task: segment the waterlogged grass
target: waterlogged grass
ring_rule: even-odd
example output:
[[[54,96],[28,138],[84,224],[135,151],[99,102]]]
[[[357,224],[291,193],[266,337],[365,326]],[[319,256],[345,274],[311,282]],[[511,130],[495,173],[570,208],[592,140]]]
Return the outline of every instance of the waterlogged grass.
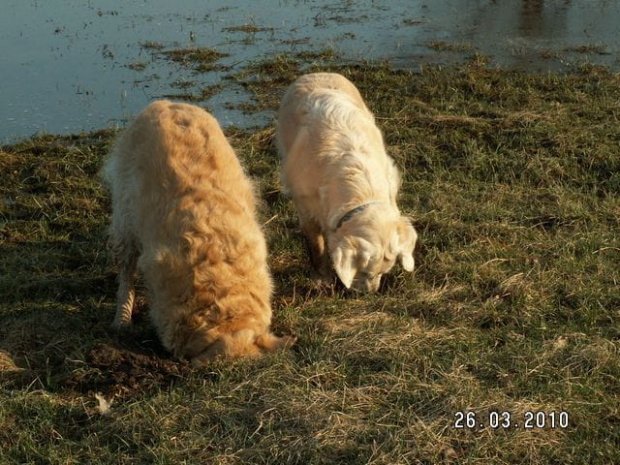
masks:
[[[426,46],[436,51],[440,52],[444,51],[457,52],[468,52],[473,50],[474,48],[471,44],[465,43],[449,43],[444,41],[436,40],[432,40],[427,43]]]
[[[223,69],[222,65],[217,64],[217,61],[229,55],[221,52],[213,48],[204,48],[178,49],[169,50],[159,52],[168,60],[178,63],[183,67],[192,69],[198,73],[203,73]]]
[[[592,44],[588,45],[585,45],[569,47],[563,50],[567,52],[572,52],[586,54],[591,54],[606,55],[610,53],[605,45],[599,44]]]
[[[378,64],[338,66],[334,57],[281,57],[249,66],[228,80],[253,92],[255,109],[275,111],[285,86],[303,70],[336,69],[356,83],[377,117],[389,150],[404,175],[399,205],[412,217],[420,236],[414,276],[395,268],[377,295],[358,295],[314,285],[291,201],[280,195],[272,127],[248,131],[229,129],[227,133],[249,172],[259,183],[276,291],[274,301],[276,332],[299,335],[295,349],[254,362],[220,363],[198,371],[167,357],[146,318],[147,304],[141,297],[135,328],[120,337],[108,330],[114,307],[115,275],[104,245],[109,204],[96,174],[114,135],[105,132],[75,137],[46,137],[3,148],[0,154],[0,437],[1,463],[17,463],[416,464],[460,463],[475,464],[608,464],[620,462],[619,404],[620,212],[620,172],[619,77],[599,68],[583,68],[568,75],[532,75],[484,68],[479,61],[457,68],[425,68],[419,75]],[[510,415],[510,427],[489,428],[494,411]],[[463,429],[454,428],[460,411],[464,413]],[[529,412],[538,413],[526,429]]]

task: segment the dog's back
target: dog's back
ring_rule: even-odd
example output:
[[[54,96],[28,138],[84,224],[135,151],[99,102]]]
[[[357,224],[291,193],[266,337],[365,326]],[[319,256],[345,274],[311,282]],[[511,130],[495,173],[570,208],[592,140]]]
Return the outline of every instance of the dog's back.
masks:
[[[290,154],[295,151],[293,146],[300,141],[299,132],[312,127],[313,134],[308,134],[308,139],[316,144],[322,144],[326,132],[351,132],[341,126],[364,127],[367,131],[374,132],[374,117],[365,104],[361,95],[356,87],[347,79],[343,76],[335,73],[314,73],[299,77],[288,89],[283,98],[280,108],[277,130],[277,139],[281,155]],[[320,152],[320,146],[313,150]]]
[[[314,73],[299,77],[287,90],[281,104],[276,134],[280,153],[283,159],[281,180],[284,188],[294,199],[304,197],[313,210],[319,208],[322,195],[339,196],[328,200],[331,205],[341,202],[343,197],[351,197],[347,200],[352,203],[361,202],[374,191],[389,193],[389,204],[396,209],[395,197],[400,182],[398,173],[385,151],[382,135],[375,123],[374,116],[367,107],[355,85],[343,76],[333,73]],[[353,167],[351,161],[372,171],[371,182],[366,192],[357,192],[364,184],[349,181],[348,173]],[[329,229],[327,212],[310,211],[309,214],[319,220],[323,229]]]
[[[217,122],[209,113],[195,106],[165,101],[156,101],[145,109],[120,138],[104,170],[104,176],[113,191],[114,213],[122,216],[131,232],[139,236],[144,245],[157,244],[171,240],[169,232],[184,201],[199,200],[213,213],[226,213],[228,202],[244,208],[250,217],[254,215],[255,203],[253,190],[242,169],[232,148],[227,141]],[[226,193],[233,190],[235,202]]]
[[[266,246],[263,234],[256,220],[254,190],[215,119],[199,107],[159,100],[150,105],[134,122],[119,140],[104,169],[104,176],[111,188],[113,201],[112,242],[121,270],[117,327],[129,321],[123,315],[123,300],[130,309],[123,291],[123,267],[131,270],[131,262],[138,257],[137,266],[143,274],[150,296],[151,315],[165,346],[179,356],[187,356],[199,362],[217,355],[233,356],[254,355],[278,345],[279,340],[269,332],[271,317],[270,299],[272,286],[266,260]]]

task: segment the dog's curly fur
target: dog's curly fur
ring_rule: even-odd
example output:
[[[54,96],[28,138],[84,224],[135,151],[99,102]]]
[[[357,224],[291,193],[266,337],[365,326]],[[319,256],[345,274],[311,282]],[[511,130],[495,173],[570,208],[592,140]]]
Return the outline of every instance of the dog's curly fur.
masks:
[[[414,267],[413,251],[417,240],[417,234],[409,219],[401,215],[396,202],[397,193],[400,186],[400,176],[393,161],[386,153],[381,133],[356,87],[343,76],[333,73],[316,73],[301,76],[288,88],[280,107],[276,134],[278,146],[283,159],[282,180],[285,190],[291,194],[299,214],[302,231],[307,238],[314,265],[322,275],[327,276],[331,273],[328,254],[339,278],[347,288],[374,291],[378,289],[382,274],[387,273],[398,259],[405,270],[412,271]]]
[[[209,113],[195,106],[159,100],[149,105],[120,137],[105,165],[103,174],[112,194],[112,218],[110,236],[113,252],[120,269],[117,310],[113,326],[118,328],[130,324],[134,297],[134,275],[137,267],[143,275],[149,296],[150,314],[165,347],[178,357],[189,357],[197,366],[218,356],[231,357],[252,356],[292,344],[292,337],[279,338],[270,333],[272,283],[267,264],[266,242],[256,218],[256,198],[254,189],[217,122]]]

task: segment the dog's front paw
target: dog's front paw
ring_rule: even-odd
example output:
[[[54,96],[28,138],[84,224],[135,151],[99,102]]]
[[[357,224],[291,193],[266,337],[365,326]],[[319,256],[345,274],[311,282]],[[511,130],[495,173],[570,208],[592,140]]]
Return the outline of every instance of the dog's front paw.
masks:
[[[131,319],[115,319],[110,326],[110,329],[117,332],[124,331],[129,329],[133,326],[132,325]]]

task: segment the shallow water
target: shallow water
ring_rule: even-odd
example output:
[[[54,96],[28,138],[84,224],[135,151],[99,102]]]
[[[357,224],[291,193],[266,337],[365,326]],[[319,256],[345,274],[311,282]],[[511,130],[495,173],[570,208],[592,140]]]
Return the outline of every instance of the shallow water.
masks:
[[[217,62],[233,68],[228,73],[235,72],[249,62],[282,53],[331,48],[345,60],[373,59],[388,60],[397,66],[415,69],[426,63],[448,63],[466,60],[475,53],[489,55],[492,64],[534,71],[563,71],[585,61],[620,68],[620,37],[617,33],[620,16],[620,2],[612,0],[373,0],[353,1],[299,0],[267,0],[259,3],[246,0],[171,2],[167,0],[106,0],[79,2],[68,0],[5,0],[0,22],[1,64],[0,143],[10,142],[39,132],[68,133],[119,126],[137,113],[151,100],[180,92],[172,85],[186,82],[198,87],[220,83],[224,73],[217,71],[199,74],[163,58],[159,50],[148,47],[148,43],[160,45],[166,50],[193,47],[211,47],[230,55]],[[225,126],[232,124],[245,127],[266,123],[265,115],[249,115],[226,108],[226,102],[238,102],[248,98],[242,92],[227,90],[207,101],[206,105]]]

